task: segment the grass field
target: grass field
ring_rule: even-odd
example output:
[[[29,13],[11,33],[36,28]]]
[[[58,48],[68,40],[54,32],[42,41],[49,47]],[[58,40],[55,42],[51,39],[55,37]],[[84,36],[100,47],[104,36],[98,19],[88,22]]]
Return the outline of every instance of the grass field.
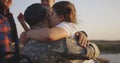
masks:
[[[97,44],[102,54],[103,53],[120,53],[120,49],[119,51],[120,47],[120,41],[114,41],[102,40],[91,40],[91,42],[93,42]]]

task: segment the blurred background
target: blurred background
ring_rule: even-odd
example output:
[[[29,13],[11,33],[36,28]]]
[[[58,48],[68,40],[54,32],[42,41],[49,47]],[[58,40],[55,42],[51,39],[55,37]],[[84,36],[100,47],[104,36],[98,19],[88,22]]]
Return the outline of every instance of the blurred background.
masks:
[[[77,25],[79,26],[79,30],[83,30],[87,33],[89,37],[87,38],[92,42],[96,42],[94,43],[98,44],[99,48],[100,48],[101,52],[100,58],[107,59],[109,59],[107,60],[111,62],[109,63],[120,63],[119,59],[120,57],[120,28],[119,29],[120,25],[120,0],[66,0],[71,2],[75,5],[77,13],[77,17],[78,23]],[[24,31],[22,27],[19,22],[18,23],[17,17],[20,12],[24,13],[25,9],[30,5],[34,3],[40,3],[40,0],[13,0],[13,4],[11,8],[12,9],[10,9],[14,16],[18,31],[19,36],[23,31]],[[56,0],[56,2],[58,1],[62,1],[60,0]]]

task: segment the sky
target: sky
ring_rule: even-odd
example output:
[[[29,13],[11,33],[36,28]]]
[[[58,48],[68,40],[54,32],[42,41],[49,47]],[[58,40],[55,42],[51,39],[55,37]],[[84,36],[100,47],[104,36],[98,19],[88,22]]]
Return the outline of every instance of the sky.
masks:
[[[77,24],[78,26],[80,31],[85,31],[88,35],[88,39],[93,40],[120,40],[120,0],[66,0],[69,1],[74,4],[76,9],[77,15],[77,20],[78,24]],[[30,5],[34,3],[40,3],[40,0],[13,0],[13,3],[10,9],[11,12],[13,13],[15,20],[18,32],[19,37],[21,33],[22,32],[24,31],[22,27],[19,22],[18,23],[17,17],[20,12],[23,13],[24,13],[25,9]],[[59,1],[63,1],[61,0],[56,0],[56,2]]]

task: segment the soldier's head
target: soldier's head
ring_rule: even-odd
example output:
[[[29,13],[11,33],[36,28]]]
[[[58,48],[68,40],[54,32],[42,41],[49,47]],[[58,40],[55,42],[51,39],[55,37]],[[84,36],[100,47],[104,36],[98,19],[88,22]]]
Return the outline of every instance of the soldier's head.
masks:
[[[28,7],[27,8],[24,13],[24,18],[26,22],[27,22],[30,27],[37,25],[39,23],[41,23],[41,25],[45,23],[46,21],[47,23],[46,18],[48,13],[46,8],[44,8],[40,3],[36,3],[34,4],[33,4]]]

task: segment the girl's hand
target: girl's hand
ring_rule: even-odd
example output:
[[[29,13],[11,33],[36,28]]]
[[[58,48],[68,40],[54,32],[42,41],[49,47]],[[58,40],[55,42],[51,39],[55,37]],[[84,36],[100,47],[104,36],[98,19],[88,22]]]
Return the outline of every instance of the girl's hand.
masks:
[[[88,41],[87,34],[83,31],[79,31],[75,33],[75,37],[76,37],[78,42],[80,46],[85,47],[89,45],[90,41]]]

